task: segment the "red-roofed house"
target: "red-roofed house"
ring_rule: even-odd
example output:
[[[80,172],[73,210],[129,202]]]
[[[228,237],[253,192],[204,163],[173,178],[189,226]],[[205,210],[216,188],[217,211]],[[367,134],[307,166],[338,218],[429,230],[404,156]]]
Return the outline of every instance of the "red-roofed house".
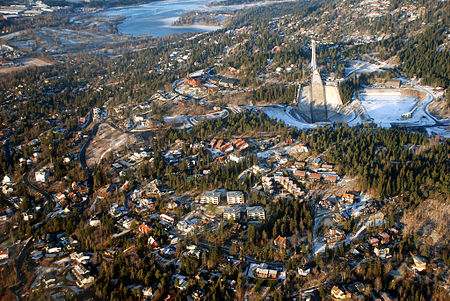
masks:
[[[324,175],[324,181],[335,183],[337,182],[337,180],[338,176],[336,175]]]
[[[142,223],[138,228],[139,232],[144,233],[142,234],[147,234],[152,231],[152,228],[148,225],[146,223]]]
[[[334,298],[339,299],[344,299],[351,298],[351,295],[347,290],[339,288],[340,287],[334,286],[333,285],[331,292],[331,294]]]
[[[281,249],[285,249],[287,245],[287,241],[286,237],[283,237],[279,235],[274,241],[274,245]]]
[[[306,171],[299,170],[295,170],[294,173],[295,176],[302,178],[306,178]]]
[[[308,179],[315,181],[320,181],[322,177],[322,175],[318,173],[310,173]]]
[[[342,200],[348,203],[353,204],[355,199],[355,195],[350,193],[344,193],[342,197]]]

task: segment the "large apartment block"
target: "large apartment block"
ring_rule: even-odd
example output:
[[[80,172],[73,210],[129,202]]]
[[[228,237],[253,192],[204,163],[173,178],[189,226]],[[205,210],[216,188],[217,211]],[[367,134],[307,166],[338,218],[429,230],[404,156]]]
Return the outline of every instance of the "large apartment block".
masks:
[[[244,204],[244,196],[243,192],[239,191],[228,191],[227,194],[227,203],[230,205],[239,205]]]
[[[201,197],[200,202],[202,204],[211,204],[218,205],[220,201],[221,193],[217,191],[208,191],[204,193],[205,194]]]

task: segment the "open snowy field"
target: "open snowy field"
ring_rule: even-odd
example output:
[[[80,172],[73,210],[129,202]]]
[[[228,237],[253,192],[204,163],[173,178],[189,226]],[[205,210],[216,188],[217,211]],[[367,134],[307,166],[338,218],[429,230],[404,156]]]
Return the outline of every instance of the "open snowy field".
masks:
[[[113,128],[108,124],[105,123],[100,125],[97,134],[89,145],[86,151],[87,164],[92,167],[100,163],[100,161],[104,158],[106,154],[112,151],[115,151],[128,144],[132,144],[136,142],[135,136],[129,134],[123,133]]]
[[[402,115],[412,111],[414,108],[418,100],[416,97],[404,96],[399,92],[388,92],[390,93],[370,91],[372,92],[360,93],[360,100],[367,116],[373,119],[373,122],[384,127],[390,127],[392,122],[402,121]]]
[[[382,67],[386,67],[386,64],[378,64],[376,65],[365,61],[357,60],[353,60],[349,61],[349,66],[345,68],[345,77],[348,77],[354,73],[358,74],[365,73],[369,73],[382,71]]]

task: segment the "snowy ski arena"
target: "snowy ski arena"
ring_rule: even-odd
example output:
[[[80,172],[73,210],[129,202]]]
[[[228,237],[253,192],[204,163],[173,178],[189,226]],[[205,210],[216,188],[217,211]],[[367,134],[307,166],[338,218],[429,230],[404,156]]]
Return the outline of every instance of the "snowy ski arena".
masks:
[[[355,101],[351,103],[338,108],[335,114],[330,114],[328,122],[309,123],[305,121],[295,106],[287,106],[278,104],[274,104],[262,106],[249,106],[248,109],[256,109],[277,120],[282,121],[287,125],[296,127],[300,129],[311,129],[321,125],[332,123],[338,121],[345,122],[352,126],[366,122],[371,122],[379,126],[387,128],[394,126],[409,128],[421,128],[426,130],[431,135],[437,134],[443,137],[450,137],[450,119],[437,119],[428,112],[428,105],[434,102],[436,98],[442,97],[442,92],[436,92],[432,88],[415,85],[414,88],[367,88],[357,93]]]
[[[364,111],[364,114],[375,123],[384,127],[390,127],[392,122],[396,122],[408,119],[410,118],[414,110],[420,99],[418,97],[407,95],[398,90],[384,89],[367,89],[358,95]]]

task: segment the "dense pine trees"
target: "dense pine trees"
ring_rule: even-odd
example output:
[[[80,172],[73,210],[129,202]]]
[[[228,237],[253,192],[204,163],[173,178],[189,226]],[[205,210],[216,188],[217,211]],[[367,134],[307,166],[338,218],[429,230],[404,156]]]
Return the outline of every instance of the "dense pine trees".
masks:
[[[408,41],[404,46],[402,50],[399,54],[399,58],[402,63],[401,68],[408,76],[422,78],[424,83],[428,85],[437,85],[446,88],[449,86],[450,82],[449,76],[450,72],[450,53],[448,47],[444,44],[446,36],[446,31],[442,26],[438,25],[426,29],[424,33],[420,35],[415,39]]]
[[[362,189],[366,191],[371,191],[383,197],[397,195],[403,193],[409,194],[411,202],[418,202],[430,196],[438,196],[443,199],[448,198],[450,193],[450,179],[448,171],[448,154],[450,150],[450,144],[448,139],[441,142],[436,138],[432,140],[425,136],[394,128],[390,129],[376,128],[370,126],[350,127],[344,124],[337,124],[331,127],[325,127],[312,131],[308,137],[307,143],[319,154],[328,150],[326,157],[328,161],[336,164],[340,172],[347,175],[359,177]]]

